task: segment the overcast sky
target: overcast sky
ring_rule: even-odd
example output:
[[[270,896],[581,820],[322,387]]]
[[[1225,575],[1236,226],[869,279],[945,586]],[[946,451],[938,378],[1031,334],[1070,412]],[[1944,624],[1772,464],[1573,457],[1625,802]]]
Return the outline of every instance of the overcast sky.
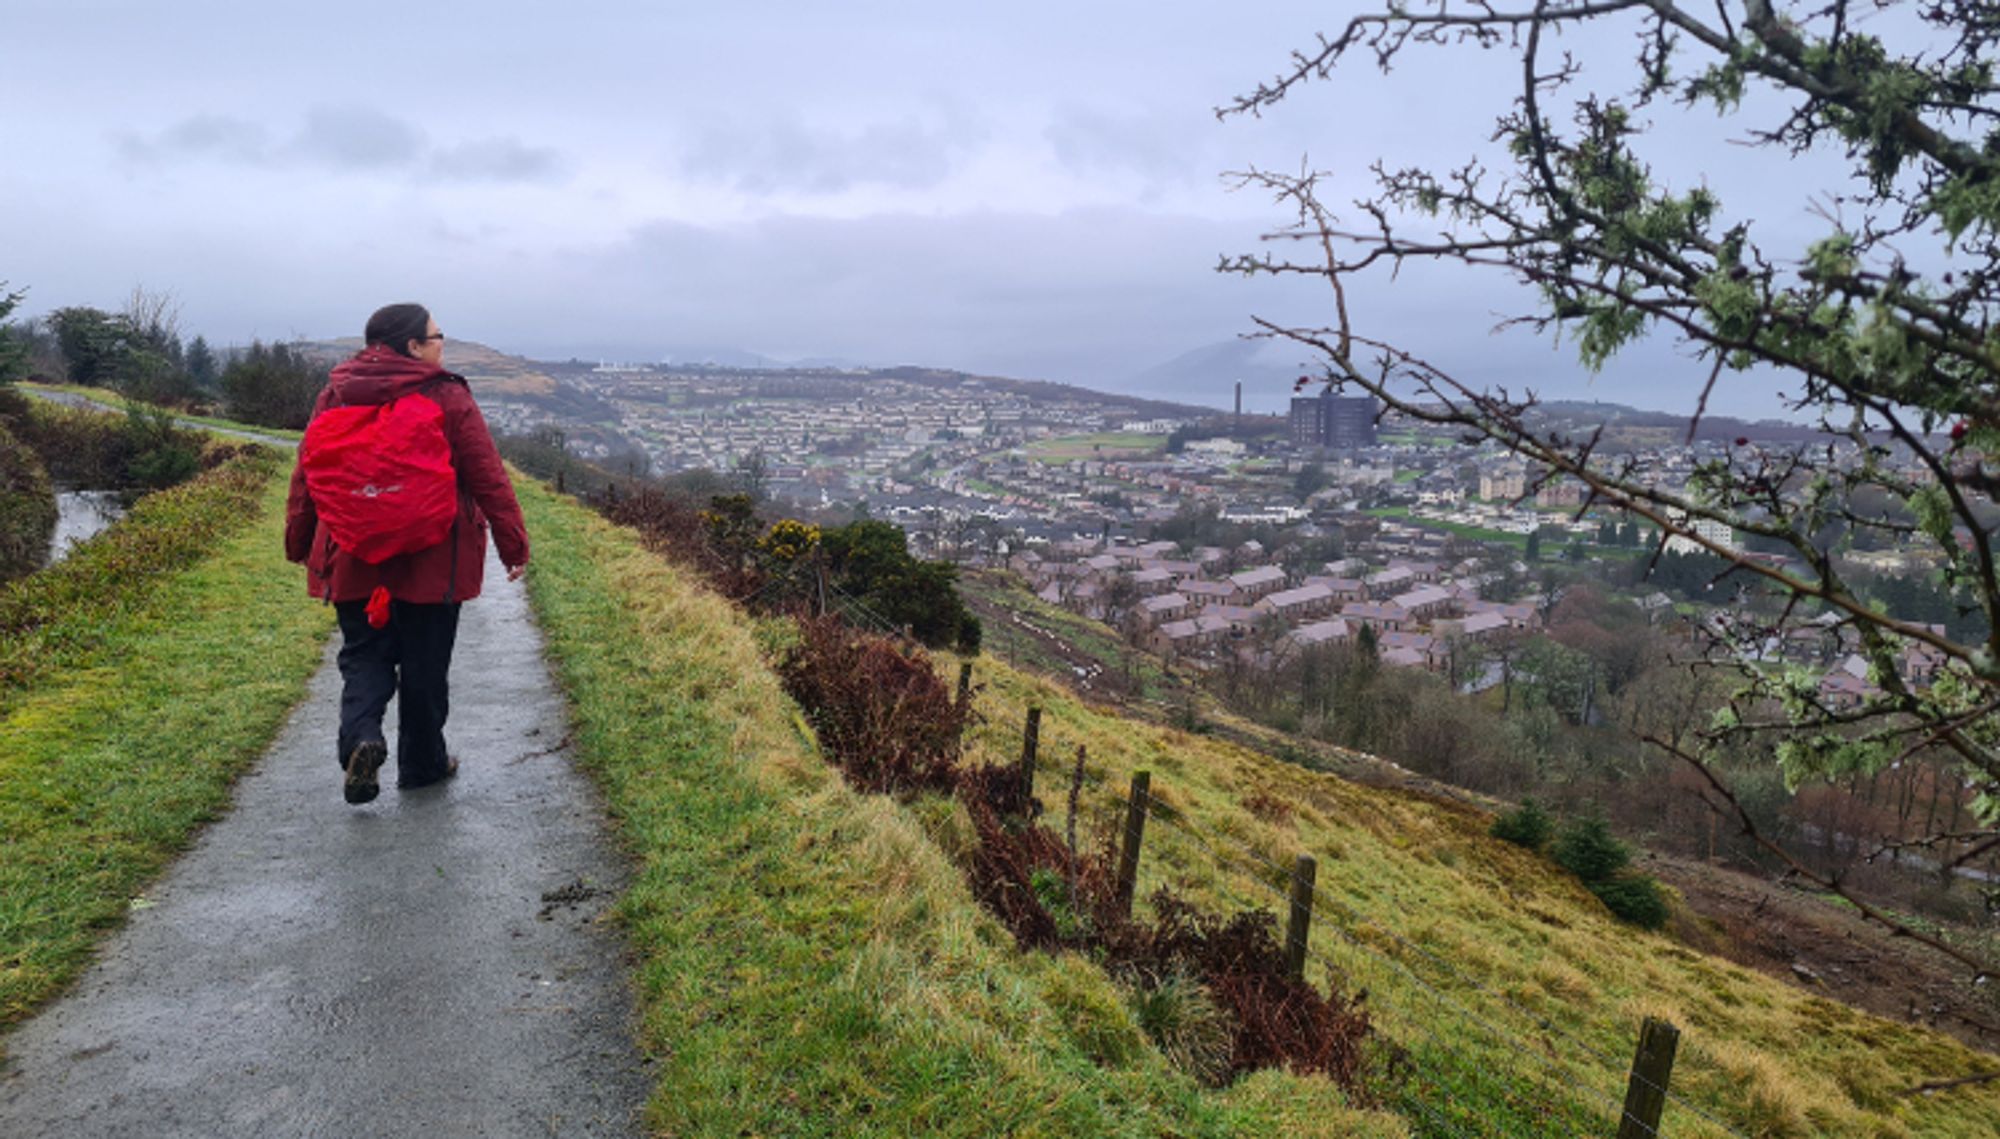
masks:
[[[1251,250],[1287,216],[1266,199],[1228,191],[1221,172],[1253,165],[1297,170],[1302,161],[1359,178],[1370,160],[1450,163],[1484,147],[1518,64],[1459,51],[1387,78],[1359,65],[1257,119],[1216,120],[1212,108],[1273,74],[1347,5],[1288,3],[921,4],[542,2],[286,4],[229,0],[7,0],[0,18],[0,279],[29,288],[28,314],[76,303],[116,308],[135,284],[177,295],[185,328],[216,341],[354,335],[375,305],[408,298],[429,303],[445,331],[528,356],[646,359],[704,347],[880,364],[919,363],[1109,387],[1162,360],[1249,331],[1252,313],[1295,323],[1326,319],[1325,286],[1218,276],[1217,255]],[[1524,300],[1494,282],[1423,271],[1363,289],[1356,315],[1463,373],[1662,408],[1700,385],[1696,368],[1665,350],[1641,351],[1591,382],[1549,344],[1489,330]],[[1803,200],[1772,204],[1760,226],[1805,226]],[[1718,399],[1729,411],[1770,413],[1770,395],[1744,390]],[[1729,179],[1726,147],[1675,180]],[[1251,407],[1279,407],[1290,392],[1258,384]]]

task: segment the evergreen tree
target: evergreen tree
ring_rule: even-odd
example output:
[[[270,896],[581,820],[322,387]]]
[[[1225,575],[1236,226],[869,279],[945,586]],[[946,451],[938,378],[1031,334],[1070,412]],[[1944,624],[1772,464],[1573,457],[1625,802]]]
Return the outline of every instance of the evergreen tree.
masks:
[[[185,367],[190,380],[199,390],[214,391],[218,386],[220,376],[218,362],[205,337],[198,334],[187,346],[185,357]]]
[[[0,281],[0,385],[25,377],[27,369],[27,350],[17,331],[6,320],[25,297],[25,291],[9,291],[6,281]]]
[[[243,422],[285,429],[302,429],[310,419],[315,400],[326,381],[327,371],[294,345],[253,342],[249,349],[233,359],[221,374],[220,384],[230,416]]]

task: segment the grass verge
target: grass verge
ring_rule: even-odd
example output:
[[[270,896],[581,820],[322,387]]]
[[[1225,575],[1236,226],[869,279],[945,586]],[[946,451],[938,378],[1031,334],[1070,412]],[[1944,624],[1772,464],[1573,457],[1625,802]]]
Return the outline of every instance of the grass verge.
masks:
[[[602,788],[640,872],[618,909],[638,957],[645,1047],[659,1062],[649,1124],[667,1134],[1154,1135],[1403,1135],[1396,1117],[1352,1110],[1331,1083],[1266,1072],[1219,1093],[1174,1071],[1146,1044],[1119,992],[1088,961],[1023,954],[972,899],[958,870],[926,835],[919,818],[950,815],[951,805],[935,800],[908,807],[852,792],[814,752],[761,651],[757,629],[739,611],[641,548],[635,538],[533,485],[521,485],[521,499],[539,544],[529,588],[570,705],[579,756]]]
[[[130,516],[82,546],[58,567],[15,583],[0,596],[0,610],[21,624],[6,631],[0,657],[13,671],[0,700],[0,1024],[11,1024],[79,974],[99,934],[116,924],[197,827],[227,806],[231,782],[265,750],[320,660],[331,616],[305,599],[297,569],[284,562],[279,534],[286,487],[282,460],[272,452],[238,457],[192,482],[142,501]]]

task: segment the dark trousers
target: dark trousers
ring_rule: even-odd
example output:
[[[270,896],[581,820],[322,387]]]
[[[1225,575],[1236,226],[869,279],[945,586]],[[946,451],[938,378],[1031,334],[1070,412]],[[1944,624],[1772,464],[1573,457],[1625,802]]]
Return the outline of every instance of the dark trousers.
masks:
[[[344,642],[337,659],[343,680],[338,747],[342,767],[356,746],[366,741],[383,740],[383,716],[392,694],[399,699],[399,726],[396,752],[399,786],[410,787],[436,781],[444,775],[448,756],[443,730],[449,713],[448,672],[458,625],[460,605],[392,602],[390,623],[378,630],[367,623],[364,601],[336,603],[335,607]]]

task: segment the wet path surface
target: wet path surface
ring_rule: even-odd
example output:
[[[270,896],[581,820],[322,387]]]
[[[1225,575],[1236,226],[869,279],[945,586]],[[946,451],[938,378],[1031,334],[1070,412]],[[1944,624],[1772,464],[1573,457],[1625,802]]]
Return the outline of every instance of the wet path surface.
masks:
[[[76,988],[3,1041],[10,1060],[0,1076],[0,1134],[12,1139],[112,1137],[636,1135],[649,1078],[631,1042],[631,1008],[621,944],[598,918],[626,879],[590,786],[567,763],[561,702],[552,689],[523,593],[489,560],[486,596],[465,605],[452,675],[451,743],[462,772],[445,786],[398,792],[391,758],[380,799],[361,808],[345,805],[333,752],[339,679],[330,657],[268,756],[238,784],[235,805],[151,891]]]

